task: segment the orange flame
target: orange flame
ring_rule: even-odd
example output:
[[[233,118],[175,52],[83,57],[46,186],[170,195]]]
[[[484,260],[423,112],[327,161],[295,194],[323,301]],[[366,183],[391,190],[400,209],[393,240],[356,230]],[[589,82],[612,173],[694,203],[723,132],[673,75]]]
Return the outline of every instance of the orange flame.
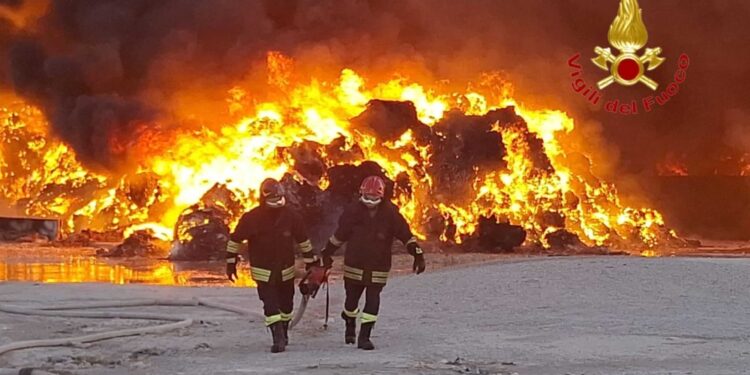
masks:
[[[547,109],[532,109],[511,98],[512,86],[490,73],[461,93],[436,89],[400,77],[382,82],[372,82],[351,69],[342,69],[337,82],[295,80],[293,59],[272,51],[268,56],[268,82],[278,89],[272,99],[248,101],[249,93],[240,85],[227,92],[228,113],[246,114],[241,120],[218,129],[203,128],[195,132],[179,134],[169,147],[158,155],[143,162],[137,176],[109,177],[84,169],[65,145],[47,135],[46,124],[37,109],[23,105],[1,109],[2,160],[0,164],[1,192],[13,205],[37,216],[55,215],[64,217],[67,231],[85,228],[103,229],[150,228],[163,236],[170,235],[180,212],[198,201],[203,194],[217,183],[223,183],[240,198],[245,209],[256,203],[254,191],[263,179],[294,172],[294,161],[280,154],[279,150],[307,141],[327,145],[343,136],[345,148],[356,145],[363,151],[360,159],[340,161],[326,158],[329,167],[339,162],[377,161],[392,177],[404,176],[417,188],[411,195],[401,194],[396,197],[405,215],[419,233],[423,233],[427,215],[436,211],[456,224],[456,234],[450,238],[444,233],[441,238],[458,242],[475,232],[480,216],[491,216],[522,226],[529,232],[528,240],[545,244],[545,234],[564,228],[576,234],[587,244],[610,244],[622,239],[655,246],[663,236],[663,219],[657,211],[621,204],[615,186],[598,179],[589,171],[578,171],[569,164],[561,136],[574,131],[574,121],[564,112]],[[393,142],[382,142],[374,136],[350,129],[349,120],[363,112],[371,99],[410,101],[414,104],[419,120],[430,126],[440,121],[449,109],[458,109],[467,114],[482,114],[512,105],[525,122],[495,129],[501,135],[506,150],[504,170],[476,172],[467,196],[438,198],[432,193],[433,177],[429,175],[431,148],[414,142],[414,135],[408,130]],[[540,139],[552,170],[535,168],[531,149],[524,134],[529,133]],[[563,218],[564,226],[547,223],[542,217],[551,213]],[[136,187],[133,180],[145,179]],[[326,181],[321,179],[318,186],[325,187]]]

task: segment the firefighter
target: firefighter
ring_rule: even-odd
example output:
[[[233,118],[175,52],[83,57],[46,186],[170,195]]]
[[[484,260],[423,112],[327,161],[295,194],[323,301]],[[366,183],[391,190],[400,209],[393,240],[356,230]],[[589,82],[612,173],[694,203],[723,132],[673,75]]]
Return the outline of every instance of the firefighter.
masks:
[[[340,217],[338,227],[322,252],[323,263],[326,268],[330,268],[333,263],[331,256],[346,242],[347,246],[344,261],[344,276],[345,298],[344,309],[341,315],[345,322],[345,344],[354,344],[356,339],[358,348],[365,350],[373,350],[374,346],[370,339],[371,333],[378,316],[381,292],[387,282],[392,260],[391,248],[395,238],[405,244],[408,251],[414,258],[413,271],[420,275],[425,269],[424,255],[404,218],[393,203],[384,198],[386,185],[384,180],[377,176],[370,176],[363,181],[360,188],[360,201],[345,209]],[[359,336],[356,335],[356,319],[359,314],[359,300],[364,293],[365,303],[361,315],[361,324]]]
[[[263,304],[266,325],[271,331],[273,344],[270,350],[274,353],[283,352],[288,342],[288,333],[289,323],[292,319],[293,307],[295,268],[295,249],[301,252],[308,269],[317,261],[301,217],[287,206],[283,189],[279,182],[273,179],[267,179],[262,182],[260,189],[260,205],[242,216],[227,245],[227,277],[234,282],[237,277],[237,261],[241,243],[247,240],[251,277],[257,284],[258,295]]]

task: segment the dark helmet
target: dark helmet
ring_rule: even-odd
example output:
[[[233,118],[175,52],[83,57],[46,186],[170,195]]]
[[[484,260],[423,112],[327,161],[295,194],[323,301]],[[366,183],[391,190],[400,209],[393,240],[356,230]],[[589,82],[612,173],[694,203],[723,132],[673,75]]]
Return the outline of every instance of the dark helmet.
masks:
[[[271,178],[267,178],[261,183],[260,192],[260,199],[261,203],[273,208],[281,207],[285,205],[285,201],[284,190],[281,184],[276,180]]]

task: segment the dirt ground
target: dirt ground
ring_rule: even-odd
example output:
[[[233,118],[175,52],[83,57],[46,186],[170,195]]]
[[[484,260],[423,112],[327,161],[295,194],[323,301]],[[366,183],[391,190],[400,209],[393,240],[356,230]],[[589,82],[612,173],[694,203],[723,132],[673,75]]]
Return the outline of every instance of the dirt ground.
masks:
[[[75,348],[48,348],[18,351],[0,356],[0,367],[36,367],[60,374],[273,374],[277,373],[336,374],[618,374],[750,374],[750,320],[746,319],[750,303],[750,260],[709,258],[571,257],[506,257],[454,265],[417,276],[408,274],[392,279],[383,294],[383,304],[373,340],[379,349],[368,353],[343,344],[343,324],[337,316],[344,296],[340,280],[332,284],[331,326],[323,331],[324,300],[314,299],[299,326],[291,335],[292,344],[284,354],[269,354],[270,337],[259,315],[247,317],[205,308],[148,307],[136,310],[167,313],[198,318],[194,326],[165,334],[121,338]],[[261,311],[255,290],[247,288],[85,284],[45,284],[8,282],[0,285],[0,304],[27,306],[142,298],[185,298],[202,297]],[[111,329],[154,324],[140,321],[45,318],[0,314],[0,345],[19,340],[69,336]]]

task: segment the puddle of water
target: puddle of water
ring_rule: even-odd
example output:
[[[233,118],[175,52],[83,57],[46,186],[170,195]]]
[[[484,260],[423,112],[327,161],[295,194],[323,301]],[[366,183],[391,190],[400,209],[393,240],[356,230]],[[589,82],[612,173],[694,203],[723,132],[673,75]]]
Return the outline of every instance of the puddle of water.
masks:
[[[247,269],[241,269],[238,282],[231,284],[226,279],[223,262],[170,262],[166,260],[141,258],[131,259],[95,258],[93,249],[64,249],[24,246],[16,246],[10,247],[4,245],[0,247],[0,281],[19,281],[49,283],[68,283],[101,282],[116,284],[143,284],[192,286],[201,285],[218,285],[245,287],[256,287]]]

